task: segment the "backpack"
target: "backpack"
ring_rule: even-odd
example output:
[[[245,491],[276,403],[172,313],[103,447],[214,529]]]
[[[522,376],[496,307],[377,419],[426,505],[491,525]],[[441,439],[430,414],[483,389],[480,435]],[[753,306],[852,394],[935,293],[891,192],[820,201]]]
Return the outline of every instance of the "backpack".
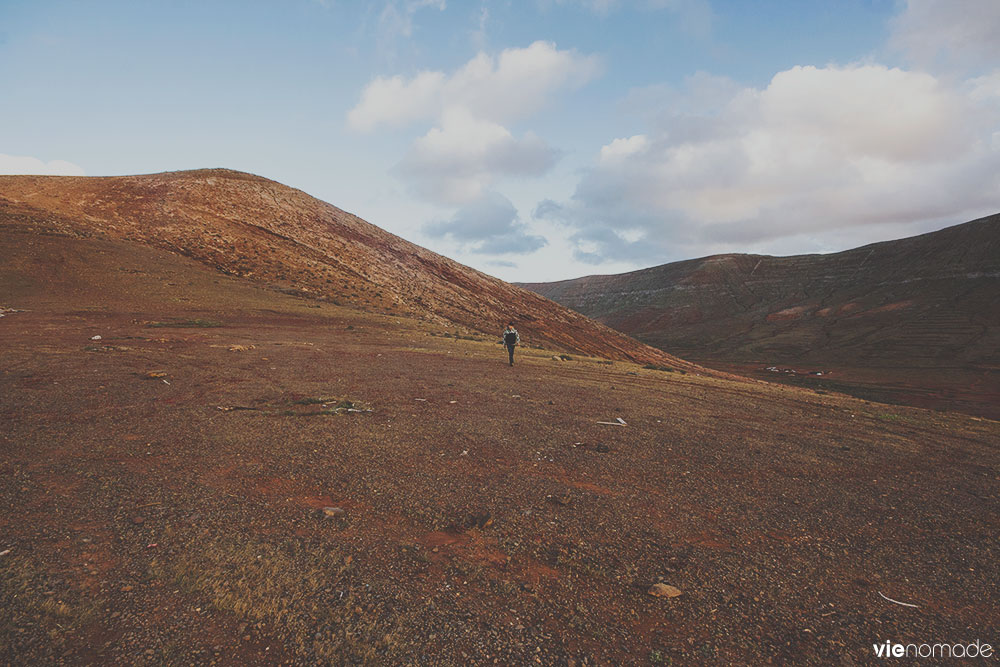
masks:
[[[511,346],[516,344],[517,340],[517,333],[514,331],[505,331],[503,337],[503,341],[505,345]]]

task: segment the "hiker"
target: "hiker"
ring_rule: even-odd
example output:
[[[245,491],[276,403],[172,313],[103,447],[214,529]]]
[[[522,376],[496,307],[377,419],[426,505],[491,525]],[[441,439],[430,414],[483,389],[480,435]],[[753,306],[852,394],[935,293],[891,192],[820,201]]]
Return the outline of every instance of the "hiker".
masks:
[[[502,335],[502,342],[507,348],[509,359],[509,363],[512,367],[514,364],[514,349],[519,343],[519,335],[512,322],[509,322]]]

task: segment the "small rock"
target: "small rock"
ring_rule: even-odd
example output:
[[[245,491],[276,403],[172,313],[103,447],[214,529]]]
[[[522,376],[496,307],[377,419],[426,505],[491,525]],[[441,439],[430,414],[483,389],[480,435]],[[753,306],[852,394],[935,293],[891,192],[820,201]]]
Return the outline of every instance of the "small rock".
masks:
[[[325,507],[321,509],[325,516],[329,517],[340,518],[346,516],[346,512],[343,508],[337,507]]]
[[[167,373],[163,371],[148,371],[144,376],[150,379],[165,378],[167,375]]]
[[[571,497],[564,495],[547,495],[546,498],[548,501],[558,505],[564,506],[568,506],[571,501]]]
[[[611,451],[611,447],[607,445],[602,443],[596,446],[596,450],[601,453],[607,453]]]
[[[661,583],[657,583],[650,587],[647,593],[655,597],[661,597],[672,598],[677,597],[683,594],[681,590],[673,586]]]
[[[145,518],[139,515],[131,516],[131,522],[135,525],[140,526],[144,524]]]
[[[101,340],[103,336],[99,335],[95,335],[90,338],[90,340]]]

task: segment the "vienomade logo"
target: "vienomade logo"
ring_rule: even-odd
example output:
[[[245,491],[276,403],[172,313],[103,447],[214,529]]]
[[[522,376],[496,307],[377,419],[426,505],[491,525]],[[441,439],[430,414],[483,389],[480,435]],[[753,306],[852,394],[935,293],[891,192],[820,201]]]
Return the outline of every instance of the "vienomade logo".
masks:
[[[904,657],[927,658],[991,658],[995,653],[994,649],[989,643],[984,643],[979,640],[969,643],[909,643],[905,644],[886,640],[886,641],[872,644],[876,657],[883,658],[899,658]]]

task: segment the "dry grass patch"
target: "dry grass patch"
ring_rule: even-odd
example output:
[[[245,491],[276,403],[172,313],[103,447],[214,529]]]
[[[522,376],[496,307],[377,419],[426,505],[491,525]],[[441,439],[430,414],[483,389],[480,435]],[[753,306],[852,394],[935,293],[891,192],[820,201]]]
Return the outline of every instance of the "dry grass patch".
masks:
[[[100,603],[95,597],[85,595],[64,583],[57,583],[47,571],[27,557],[7,555],[0,562],[0,655],[16,655],[18,638],[40,632],[45,633],[53,644],[61,644],[68,633],[93,619]]]
[[[183,554],[168,561],[155,560],[151,565],[151,573],[190,595],[202,597],[218,610],[229,612],[248,622],[259,623],[278,629],[296,653],[305,658],[338,664],[369,664],[390,651],[398,643],[399,625],[395,615],[370,602],[372,597],[363,593],[365,585],[355,580],[351,557],[332,551],[317,551],[290,540],[273,542],[226,537],[194,542]]]

